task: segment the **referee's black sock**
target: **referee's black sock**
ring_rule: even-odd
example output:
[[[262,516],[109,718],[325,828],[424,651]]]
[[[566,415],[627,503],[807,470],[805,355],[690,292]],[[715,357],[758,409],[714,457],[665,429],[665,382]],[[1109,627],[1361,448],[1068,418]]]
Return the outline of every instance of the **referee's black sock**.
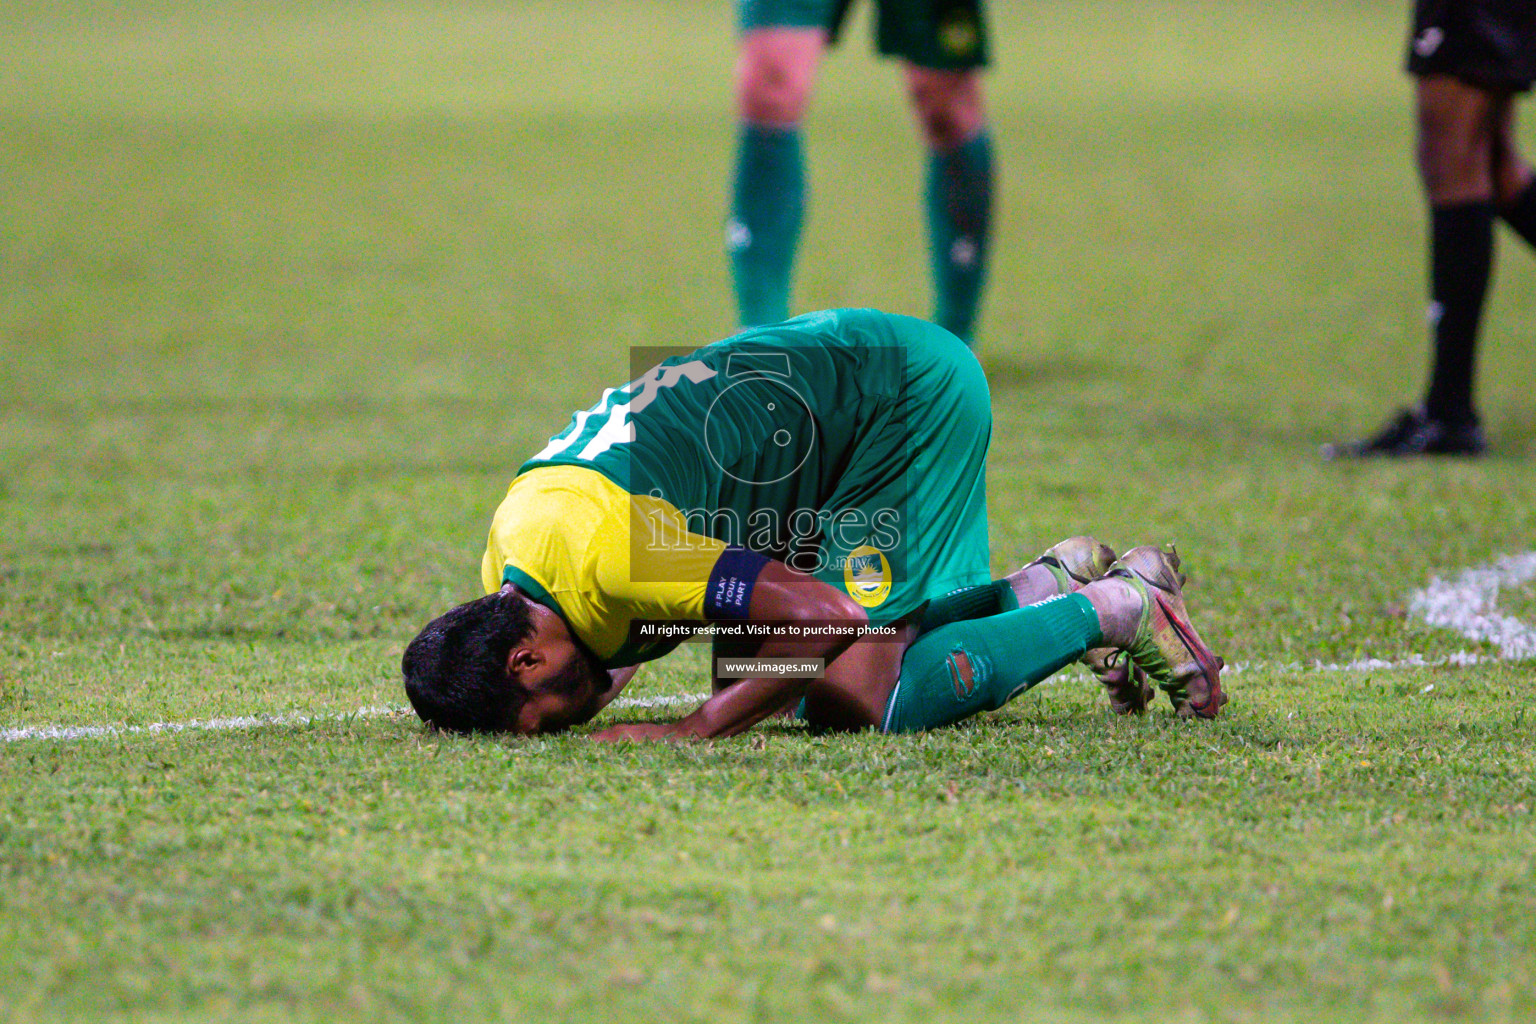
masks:
[[[1509,202],[1500,206],[1498,212],[1500,217],[1530,245],[1536,246],[1536,180],[1533,180]]]
[[[1431,208],[1431,321],[1434,333],[1434,362],[1424,408],[1430,417],[1453,423],[1466,423],[1474,418],[1472,393],[1475,353],[1479,324],[1492,268],[1495,207],[1491,201],[1483,200]]]

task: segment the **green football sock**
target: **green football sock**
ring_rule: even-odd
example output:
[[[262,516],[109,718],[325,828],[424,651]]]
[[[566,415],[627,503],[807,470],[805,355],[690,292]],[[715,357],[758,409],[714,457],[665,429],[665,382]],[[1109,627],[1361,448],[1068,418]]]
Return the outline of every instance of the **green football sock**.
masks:
[[[806,186],[800,128],[743,123],[739,134],[732,209],[726,233],[741,326],[775,323],[788,318],[791,274],[804,213]]]
[[[1102,632],[1091,602],[1080,594],[1070,594],[987,618],[951,623],[919,638],[905,653],[897,685],[888,700],[881,731],[887,733],[915,732],[952,724],[979,712],[999,708],[1021,693],[1081,657],[1085,650],[1102,644]]]
[[[934,322],[971,343],[986,271],[990,226],[993,175],[992,140],[985,131],[956,147],[946,151],[930,150],[927,168],[926,201],[935,302]]]
[[[950,623],[993,616],[1019,608],[1018,601],[1011,583],[1004,578],[983,585],[961,588],[930,601],[924,611],[918,627],[919,636]]]

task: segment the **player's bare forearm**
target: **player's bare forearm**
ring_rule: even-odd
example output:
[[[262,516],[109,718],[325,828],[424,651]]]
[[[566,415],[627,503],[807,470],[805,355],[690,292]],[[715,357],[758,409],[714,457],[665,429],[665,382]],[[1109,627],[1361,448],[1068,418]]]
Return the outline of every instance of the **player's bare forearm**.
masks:
[[[779,677],[758,677],[738,680],[714,695],[691,714],[671,726],[670,734],[676,738],[691,739],[725,738],[744,732],[800,697],[810,683],[810,679],[787,679]]]
[[[597,740],[709,739],[733,736],[745,731],[800,698],[813,679],[763,676],[736,680],[719,689],[694,712],[677,722],[614,726],[593,735]],[[808,659],[821,658],[830,664],[852,641],[848,638],[811,641],[771,640],[761,646],[755,656],[766,660],[782,658]]]
[[[749,729],[803,694],[810,680],[760,677],[737,680],[716,693],[690,715],[676,722],[664,723],[635,723],[612,726],[594,733],[592,738],[600,741],[674,739],[709,739],[733,736]]]
[[[726,737],[741,733],[801,697],[810,683],[809,679],[768,676],[742,679],[720,689],[693,713],[678,722],[641,727],[617,726],[593,734],[595,739],[700,739]],[[837,624],[844,627],[868,622],[865,610],[836,588],[772,561],[758,574],[747,615],[752,622],[813,627]],[[798,637],[778,637],[765,641],[757,651],[756,658],[822,659],[829,664],[854,642],[855,634],[847,628],[836,630],[805,629]]]
[[[844,626],[867,623],[867,612],[844,593],[815,578],[795,571],[780,562],[770,562],[759,574],[752,593],[748,616],[752,622],[815,627],[836,623]],[[811,680],[802,678],[760,677],[743,679],[722,689],[692,714],[675,724],[675,735],[690,738],[713,738],[735,735],[746,730],[803,695]],[[756,655],[760,659],[790,658],[834,660],[856,639],[851,632],[809,629],[800,638],[778,637],[763,642]]]

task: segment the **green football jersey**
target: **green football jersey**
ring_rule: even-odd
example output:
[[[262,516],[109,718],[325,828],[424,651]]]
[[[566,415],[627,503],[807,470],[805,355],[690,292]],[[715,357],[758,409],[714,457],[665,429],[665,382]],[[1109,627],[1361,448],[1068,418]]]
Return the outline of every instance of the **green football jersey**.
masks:
[[[863,441],[872,412],[901,404],[907,380],[909,351],[900,334],[903,319],[871,310],[841,310],[809,314],[776,326],[757,328],[663,362],[629,384],[607,390],[595,407],[576,414],[567,428],[521,468],[522,473],[540,465],[569,464],[597,470],[630,493],[660,498],[681,510],[694,531],[781,559],[790,555],[797,517],[814,516],[840,484],[851,453]]]
[[[777,325],[756,328],[658,364],[621,387],[610,389],[519,469],[525,474],[543,467],[570,466],[594,470],[626,492],[676,509],[688,533],[752,550],[847,590],[877,620],[893,621],[941,592],[987,580],[984,464],[991,428],[989,395],[980,365],[960,340],[925,320],[854,308],[809,314]],[[671,572],[671,560],[654,557],[671,534],[630,519],[631,571]]]

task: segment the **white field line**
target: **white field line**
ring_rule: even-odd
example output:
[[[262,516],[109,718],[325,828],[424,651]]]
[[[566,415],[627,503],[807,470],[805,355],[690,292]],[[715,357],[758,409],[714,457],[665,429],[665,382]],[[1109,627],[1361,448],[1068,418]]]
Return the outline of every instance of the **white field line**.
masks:
[[[0,729],[0,744],[31,740],[77,740],[148,734],[208,731],[235,731],[277,726],[329,723],[411,714],[409,706],[365,706],[351,712],[316,715],[297,713],[240,716],[135,725],[31,726]],[[1359,673],[1495,663],[1506,659],[1462,651],[1458,651],[1444,658],[1432,659],[1414,656],[1398,661],[1363,659],[1345,663],[1313,662],[1270,663],[1262,662],[1228,664],[1223,672],[1228,675],[1256,672],[1342,672]],[[689,695],[666,695],[617,699],[609,707],[650,709],[695,704],[704,700],[709,694],[700,693]]]
[[[1517,618],[1499,613],[1497,603],[1501,587],[1520,586],[1536,578],[1536,551],[1501,558],[1489,564],[1464,570],[1452,580],[1432,579],[1429,585],[1410,596],[1409,612],[1431,626],[1453,631],[1468,639],[1495,645],[1502,660],[1520,660],[1536,658],[1536,627]]]
[[[1225,666],[1223,675],[1253,672],[1303,673],[1308,672],[1335,673],[1340,672],[1363,673],[1421,668],[1433,668],[1451,666],[1460,667],[1501,662],[1508,659],[1458,650],[1443,658],[1428,659],[1416,654],[1397,661],[1369,658],[1359,659],[1348,662],[1325,662],[1318,660],[1307,662],[1259,662],[1251,663],[1235,662]]]
[[[1536,552],[1526,552],[1465,570],[1450,582],[1434,577],[1428,586],[1411,594],[1408,611],[1431,626],[1449,629],[1473,641],[1494,643],[1499,649],[1498,656],[1459,651],[1438,660],[1415,655],[1402,660],[1361,659],[1349,662],[1233,663],[1225,668],[1227,675],[1261,671],[1298,672],[1372,672],[1450,666],[1464,666],[1536,658],[1536,629],[1516,618],[1499,614],[1496,608],[1500,587],[1518,586],[1536,578]],[[348,713],[313,715],[297,713],[241,716],[139,725],[30,726],[0,729],[0,742],[55,739],[69,740],[194,731],[232,731],[266,727],[347,721],[409,713],[403,706],[367,706]],[[696,695],[619,698],[610,707],[647,709],[697,703],[708,695]]]
[[[238,716],[176,722],[160,722],[143,725],[30,726],[0,729],[0,742],[47,739],[70,740],[148,734],[206,731],[235,731],[267,727],[335,722],[410,714],[408,706],[365,706],[351,712],[317,715],[294,713]],[[615,700],[611,706],[617,708],[633,707],[648,708],[698,703],[706,694],[685,696],[657,696]]]
[[[1260,670],[1364,672],[1408,668],[1475,665],[1536,658],[1536,628],[1518,618],[1498,613],[1497,604],[1501,587],[1518,587],[1536,578],[1536,551],[1502,557],[1489,564],[1464,570],[1450,582],[1433,576],[1428,586],[1409,595],[1408,613],[1435,628],[1446,629],[1475,642],[1497,645],[1497,656],[1458,651],[1442,659],[1431,660],[1415,655],[1394,663],[1373,658],[1340,663],[1230,665],[1227,672]]]

